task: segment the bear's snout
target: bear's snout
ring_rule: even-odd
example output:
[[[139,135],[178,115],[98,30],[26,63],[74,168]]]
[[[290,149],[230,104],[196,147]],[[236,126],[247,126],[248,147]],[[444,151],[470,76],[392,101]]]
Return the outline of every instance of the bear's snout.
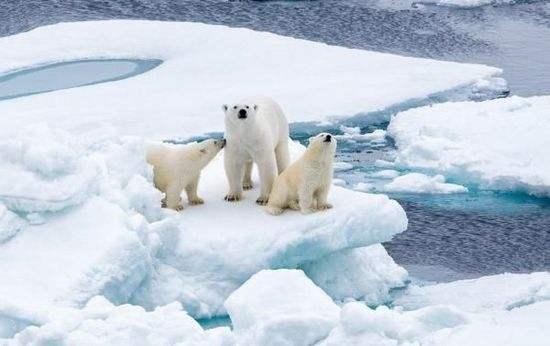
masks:
[[[238,118],[241,119],[246,119],[247,117],[247,113],[245,109],[240,109],[238,114]]]
[[[331,142],[332,136],[329,134],[328,133],[325,137],[324,143],[325,142]]]
[[[221,149],[223,149],[225,147],[226,143],[226,139],[220,139],[215,142],[216,146],[217,146]]]

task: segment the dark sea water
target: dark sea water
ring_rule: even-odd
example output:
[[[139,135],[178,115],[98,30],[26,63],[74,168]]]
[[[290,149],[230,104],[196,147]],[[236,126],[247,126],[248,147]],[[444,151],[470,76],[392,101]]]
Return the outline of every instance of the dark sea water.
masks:
[[[354,0],[239,2],[204,0],[193,1],[159,0],[112,0],[94,1],[72,0],[5,0],[0,2],[0,36],[12,35],[44,25],[70,21],[113,19],[143,19],[177,21],[192,21],[243,27],[343,46],[421,57],[487,64],[503,68],[512,93],[524,96],[550,94],[550,1],[520,1],[513,5],[492,6],[470,9],[445,8],[434,6],[411,6],[412,2],[383,0],[376,1]],[[409,229],[384,245],[392,257],[423,280],[446,280],[506,272],[527,272],[550,269],[550,201],[519,194],[503,194],[470,188],[467,194],[439,196],[434,195],[400,194],[393,195],[406,210],[409,220]],[[367,174],[381,169],[374,165],[374,160],[388,158],[395,149],[391,140],[382,145],[358,144],[340,142],[337,159],[354,164],[354,169],[336,174],[351,186],[366,179]],[[386,124],[376,124],[366,119],[354,119],[353,126],[360,126],[363,133],[385,128]],[[304,140],[315,127],[293,126],[292,137]],[[340,131],[336,127],[326,129],[336,134]]]

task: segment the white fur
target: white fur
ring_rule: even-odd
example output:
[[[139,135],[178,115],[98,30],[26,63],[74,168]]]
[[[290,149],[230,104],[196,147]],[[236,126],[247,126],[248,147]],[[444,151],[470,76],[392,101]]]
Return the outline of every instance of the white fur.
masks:
[[[332,184],[334,155],[336,148],[336,141],[332,135],[323,133],[309,139],[310,143],[303,155],[276,178],[270,195],[268,204],[266,210],[273,215],[281,214],[285,208],[289,208],[300,211],[305,214],[320,210],[328,209],[332,207],[327,201],[329,190]],[[330,141],[325,141],[330,137]]]
[[[182,210],[181,195],[183,189],[185,189],[188,198],[188,202],[192,205],[201,204],[205,202],[197,195],[197,189],[201,171],[216,155],[224,146],[225,140],[216,140],[211,139],[200,142],[183,145],[152,144],[147,147],[147,162],[153,166],[154,172],[154,181],[155,187],[166,194],[162,204],[171,209],[178,210]]]
[[[260,180],[260,194],[257,203],[266,205],[275,177],[289,165],[289,158],[288,138],[289,134],[288,122],[280,106],[270,98],[262,97],[257,97],[244,100],[236,104],[222,107],[225,113],[225,137],[227,141],[224,157],[225,169],[229,185],[229,191],[225,198],[229,201],[237,201],[241,199],[243,189],[252,189],[251,172],[253,162],[258,165]],[[238,118],[240,110],[245,110],[247,114],[246,119]]]

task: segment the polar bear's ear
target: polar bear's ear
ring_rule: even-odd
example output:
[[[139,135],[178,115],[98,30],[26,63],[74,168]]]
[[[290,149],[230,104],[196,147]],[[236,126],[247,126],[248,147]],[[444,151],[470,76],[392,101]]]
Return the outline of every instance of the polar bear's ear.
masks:
[[[224,112],[228,110],[228,105],[227,104],[223,104],[222,107],[222,109]]]
[[[258,108],[258,105],[254,104],[253,107],[253,108],[255,112]]]

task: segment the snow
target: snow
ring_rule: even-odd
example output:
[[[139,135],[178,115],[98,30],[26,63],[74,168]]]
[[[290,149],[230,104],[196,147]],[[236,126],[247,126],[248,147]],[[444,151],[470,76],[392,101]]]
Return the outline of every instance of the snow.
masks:
[[[290,121],[316,121],[377,111],[411,100],[424,99],[433,94],[465,88],[469,90],[501,73],[499,69],[487,66],[420,59],[339,47],[240,28],[233,28],[196,23],[113,20],[55,24],[12,36],[0,38],[0,73],[55,62],[88,59],[112,58],[161,59],[164,63],[148,72],[128,79],[63,90],[0,102],[0,138],[28,124],[42,122],[70,131],[105,123],[113,124],[122,135],[135,135],[158,139],[193,136],[223,130],[220,105],[251,95],[261,94],[271,96],[281,104]]]
[[[361,129],[358,127],[348,127],[341,125],[340,129],[344,134],[334,136],[339,140],[345,140],[357,142],[362,141],[378,142],[380,143],[385,141],[386,131],[384,130],[378,129],[370,133],[361,134]]]
[[[464,185],[502,191],[520,191],[542,196],[550,196],[550,156],[547,149],[550,145],[550,118],[547,114],[550,110],[550,96],[524,98],[515,96],[510,98],[481,102],[467,102],[449,103],[414,109],[400,113],[393,119],[388,128],[389,135],[394,138],[398,149],[396,164],[400,166],[428,170],[445,175]]]
[[[414,344],[434,332],[462,325],[468,321],[468,316],[456,309],[444,306],[433,306],[410,312],[404,312],[383,306],[372,309],[360,302],[353,302],[345,305],[341,310],[340,321],[337,327],[333,329],[328,337],[317,345],[322,346],[332,346],[345,345],[356,346],[365,345],[396,346],[400,344]]]
[[[539,301],[550,300],[550,272],[537,272],[529,274],[504,274],[482,277],[477,279],[463,280],[421,287],[417,286],[410,286],[402,297],[396,299],[393,303],[410,310],[438,304],[451,304],[466,311],[475,312],[482,312],[488,310],[509,310]]]
[[[550,312],[550,302],[542,302],[507,311],[499,312],[486,316],[480,318],[474,322],[452,329],[443,329],[431,335],[423,340],[423,345],[437,346],[449,346],[470,345],[474,346],[497,345],[508,345],[513,346],[518,345],[541,346],[546,346],[550,337],[550,319],[548,319]]]
[[[188,316],[179,303],[173,303],[148,312],[141,307],[127,304],[118,306],[114,305],[102,296],[98,296],[91,299],[83,309],[65,308],[58,308],[48,312],[48,322],[41,326],[32,326],[27,328],[7,343],[8,346],[27,345],[153,345],[163,346],[178,345],[193,345],[197,346],[218,345],[232,345],[233,340],[228,327],[205,332],[194,319]]]
[[[369,173],[369,177],[375,178],[388,179],[392,179],[397,177],[401,174],[399,172],[395,170],[388,169],[386,170],[382,170],[374,172],[370,174]]]
[[[400,192],[419,193],[440,194],[463,193],[468,192],[468,189],[461,185],[449,183],[445,183],[445,177],[442,175],[429,176],[421,173],[409,173],[404,175],[396,177],[390,182],[383,186],[383,190],[387,192]]]
[[[341,301],[345,301],[351,298],[363,301],[369,304],[376,305],[382,304],[390,301],[389,293],[391,289],[404,286],[407,279],[407,271],[396,264],[380,243],[372,246],[344,250],[330,254],[316,261],[306,263],[301,266],[307,276],[334,299]]]
[[[135,232],[131,231],[126,223],[127,216],[119,207],[94,196],[84,204],[69,213],[51,216],[45,224],[29,226],[0,247],[0,315],[36,323],[43,322],[48,309],[55,305],[80,307],[96,294],[102,294],[114,302],[126,302],[147,274],[150,258]]]
[[[26,226],[26,222],[15,214],[7,209],[6,206],[0,203],[0,244],[1,244],[11,238]]]
[[[311,345],[327,336],[332,328],[337,324],[340,309],[328,296],[299,270],[263,270],[253,276],[227,299],[225,306],[232,321],[235,335],[239,345]]]
[[[334,166],[334,171],[337,172],[345,171],[353,169],[355,167],[351,164],[346,162],[334,162],[333,168]]]

